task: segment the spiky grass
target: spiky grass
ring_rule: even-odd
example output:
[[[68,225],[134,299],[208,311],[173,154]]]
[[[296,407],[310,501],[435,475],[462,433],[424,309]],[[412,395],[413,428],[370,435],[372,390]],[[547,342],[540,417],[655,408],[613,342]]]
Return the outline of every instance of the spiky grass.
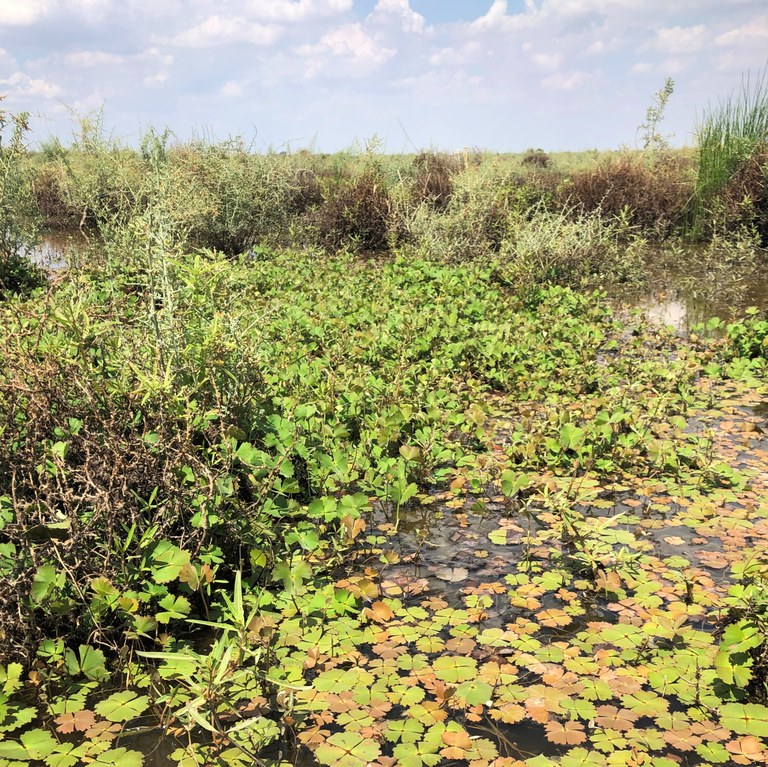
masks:
[[[768,65],[753,78],[749,73],[743,78],[741,92],[731,95],[716,106],[708,108],[696,130],[699,148],[699,168],[693,203],[693,228],[695,233],[701,233],[705,220],[712,212],[728,183],[741,166],[768,144]]]

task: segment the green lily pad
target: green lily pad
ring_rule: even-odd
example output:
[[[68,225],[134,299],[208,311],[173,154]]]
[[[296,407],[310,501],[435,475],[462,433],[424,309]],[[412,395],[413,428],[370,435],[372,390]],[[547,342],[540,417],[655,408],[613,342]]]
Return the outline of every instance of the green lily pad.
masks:
[[[134,691],[127,690],[114,693],[106,699],[97,704],[94,709],[99,715],[113,722],[126,722],[136,718],[146,711],[149,705],[149,700],[147,696],[138,696]]]
[[[355,732],[341,732],[331,736],[315,750],[315,755],[319,762],[330,767],[364,767],[379,756],[381,752],[379,745],[376,741],[365,737]]]

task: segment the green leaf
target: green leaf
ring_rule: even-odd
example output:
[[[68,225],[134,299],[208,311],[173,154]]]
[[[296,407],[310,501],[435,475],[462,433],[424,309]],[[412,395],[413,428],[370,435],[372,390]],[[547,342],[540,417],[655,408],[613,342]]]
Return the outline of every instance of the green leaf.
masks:
[[[459,685],[456,690],[456,696],[462,699],[472,706],[479,705],[484,705],[490,702],[493,695],[493,687],[486,683],[475,680],[471,680]]]
[[[143,755],[139,752],[122,748],[111,749],[100,754],[90,763],[90,767],[141,767],[144,763]]]
[[[3,695],[9,696],[18,690],[22,685],[21,680],[21,676],[23,669],[22,665],[18,663],[10,663],[6,666],[0,665],[0,684]]]
[[[50,563],[39,567],[34,577],[30,590],[30,597],[31,601],[34,606],[40,606],[52,593],[56,588],[62,585],[59,581],[59,575],[56,569]]]
[[[387,724],[387,728],[384,733],[386,739],[395,743],[402,741],[404,743],[411,743],[420,740],[424,730],[424,726],[413,718],[390,720]]]
[[[445,655],[436,659],[433,664],[433,669],[436,677],[441,680],[448,683],[453,684],[466,681],[475,678],[477,671],[477,663],[473,658],[460,656]]]
[[[155,614],[155,618],[158,623],[165,624],[169,623],[173,619],[182,619],[189,615],[191,608],[189,600],[183,596],[175,596],[169,593],[159,602],[159,606],[164,610]]]
[[[189,552],[183,551],[168,541],[162,539],[155,547],[150,558],[150,570],[153,580],[157,583],[162,584],[172,582],[178,578],[183,568],[190,564],[191,558]]]
[[[327,740],[316,749],[315,755],[319,762],[330,767],[364,767],[379,756],[381,751],[377,742],[372,739],[364,737],[356,732],[341,732],[330,736]]]
[[[727,703],[720,708],[720,720],[722,725],[738,734],[752,735],[758,737],[768,737],[768,707],[758,704]]]
[[[56,748],[57,742],[48,731],[40,729],[33,729],[22,734],[18,742],[14,741],[0,741],[0,757],[11,759],[43,760]]]
[[[106,669],[106,662],[105,657],[102,651],[87,645],[80,645],[77,656],[71,649],[67,649],[65,653],[65,666],[68,672],[72,677],[81,674],[94,681],[102,681],[109,678],[109,673]]]
[[[115,693],[99,703],[94,708],[95,712],[112,722],[127,722],[140,716],[149,706],[148,696],[139,696],[131,690],[123,690]]]

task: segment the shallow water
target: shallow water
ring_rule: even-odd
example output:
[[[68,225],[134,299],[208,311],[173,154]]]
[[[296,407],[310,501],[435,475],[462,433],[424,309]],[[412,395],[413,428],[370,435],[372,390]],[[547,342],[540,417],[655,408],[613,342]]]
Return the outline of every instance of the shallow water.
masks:
[[[653,287],[645,292],[629,292],[611,299],[621,316],[637,312],[652,323],[672,327],[679,335],[687,335],[693,327],[703,324],[712,318],[717,317],[726,322],[732,321],[743,315],[748,307],[755,307],[762,311],[768,311],[768,274],[762,271],[724,285],[713,276],[701,278],[693,288],[688,279],[686,284],[682,283],[683,275],[670,277],[670,285]]]
[[[29,254],[30,260],[37,265],[51,272],[55,272],[68,268],[67,253],[78,246],[78,239],[82,242],[82,236],[78,233],[56,232],[44,233],[41,239],[40,245]]]

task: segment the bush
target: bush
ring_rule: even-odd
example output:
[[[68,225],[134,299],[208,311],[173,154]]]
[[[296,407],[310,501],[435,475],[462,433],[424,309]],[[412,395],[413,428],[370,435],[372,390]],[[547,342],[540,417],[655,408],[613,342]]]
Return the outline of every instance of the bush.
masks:
[[[552,162],[548,154],[538,147],[537,149],[528,149],[524,154],[521,160],[522,165],[527,166],[541,168],[549,168]]]
[[[309,213],[308,221],[317,244],[335,252],[347,248],[369,252],[380,252],[389,250],[391,242],[390,235],[390,218],[392,203],[386,183],[381,172],[369,166],[350,179],[342,178],[327,184],[322,203]]]
[[[575,172],[559,189],[559,201],[562,206],[571,206],[586,213],[599,211],[606,217],[620,217],[627,223],[666,237],[684,222],[693,185],[685,159],[668,154],[662,155],[652,164],[627,153],[617,159],[599,163],[595,168]]]
[[[295,165],[292,158],[273,153],[262,155],[251,153],[239,139],[212,146],[195,144],[175,149],[171,155],[172,183],[177,197],[186,198],[188,202],[184,216],[190,245],[215,249],[229,255],[241,253],[254,245],[271,245],[286,244],[297,209],[308,206],[307,191],[311,193],[308,182],[313,181],[312,175]],[[190,197],[184,192],[190,189],[195,191]]]
[[[643,241],[623,242],[618,226],[607,221],[596,212],[584,213],[566,210],[555,213],[541,207],[531,214],[513,213],[510,218],[507,233],[500,255],[500,276],[515,289],[523,292],[549,283],[579,288],[594,281],[626,282],[640,279],[643,273],[642,256]]]
[[[453,190],[452,176],[460,170],[460,163],[458,159],[447,154],[430,151],[422,151],[414,158],[412,166],[413,177],[411,183],[411,199],[413,204],[427,203],[436,210],[444,210],[449,204]]]
[[[452,177],[452,194],[444,210],[438,211],[428,202],[423,202],[414,209],[399,210],[399,225],[404,241],[421,253],[443,261],[472,260],[498,251],[504,238],[507,218],[513,205],[517,188],[515,177],[498,163],[491,163],[475,167],[469,166]]]
[[[29,127],[27,113],[16,115],[0,110],[0,297],[6,294],[28,291],[44,283],[44,275],[27,258],[37,243],[40,229],[40,216],[31,191],[30,168],[24,139]]]

